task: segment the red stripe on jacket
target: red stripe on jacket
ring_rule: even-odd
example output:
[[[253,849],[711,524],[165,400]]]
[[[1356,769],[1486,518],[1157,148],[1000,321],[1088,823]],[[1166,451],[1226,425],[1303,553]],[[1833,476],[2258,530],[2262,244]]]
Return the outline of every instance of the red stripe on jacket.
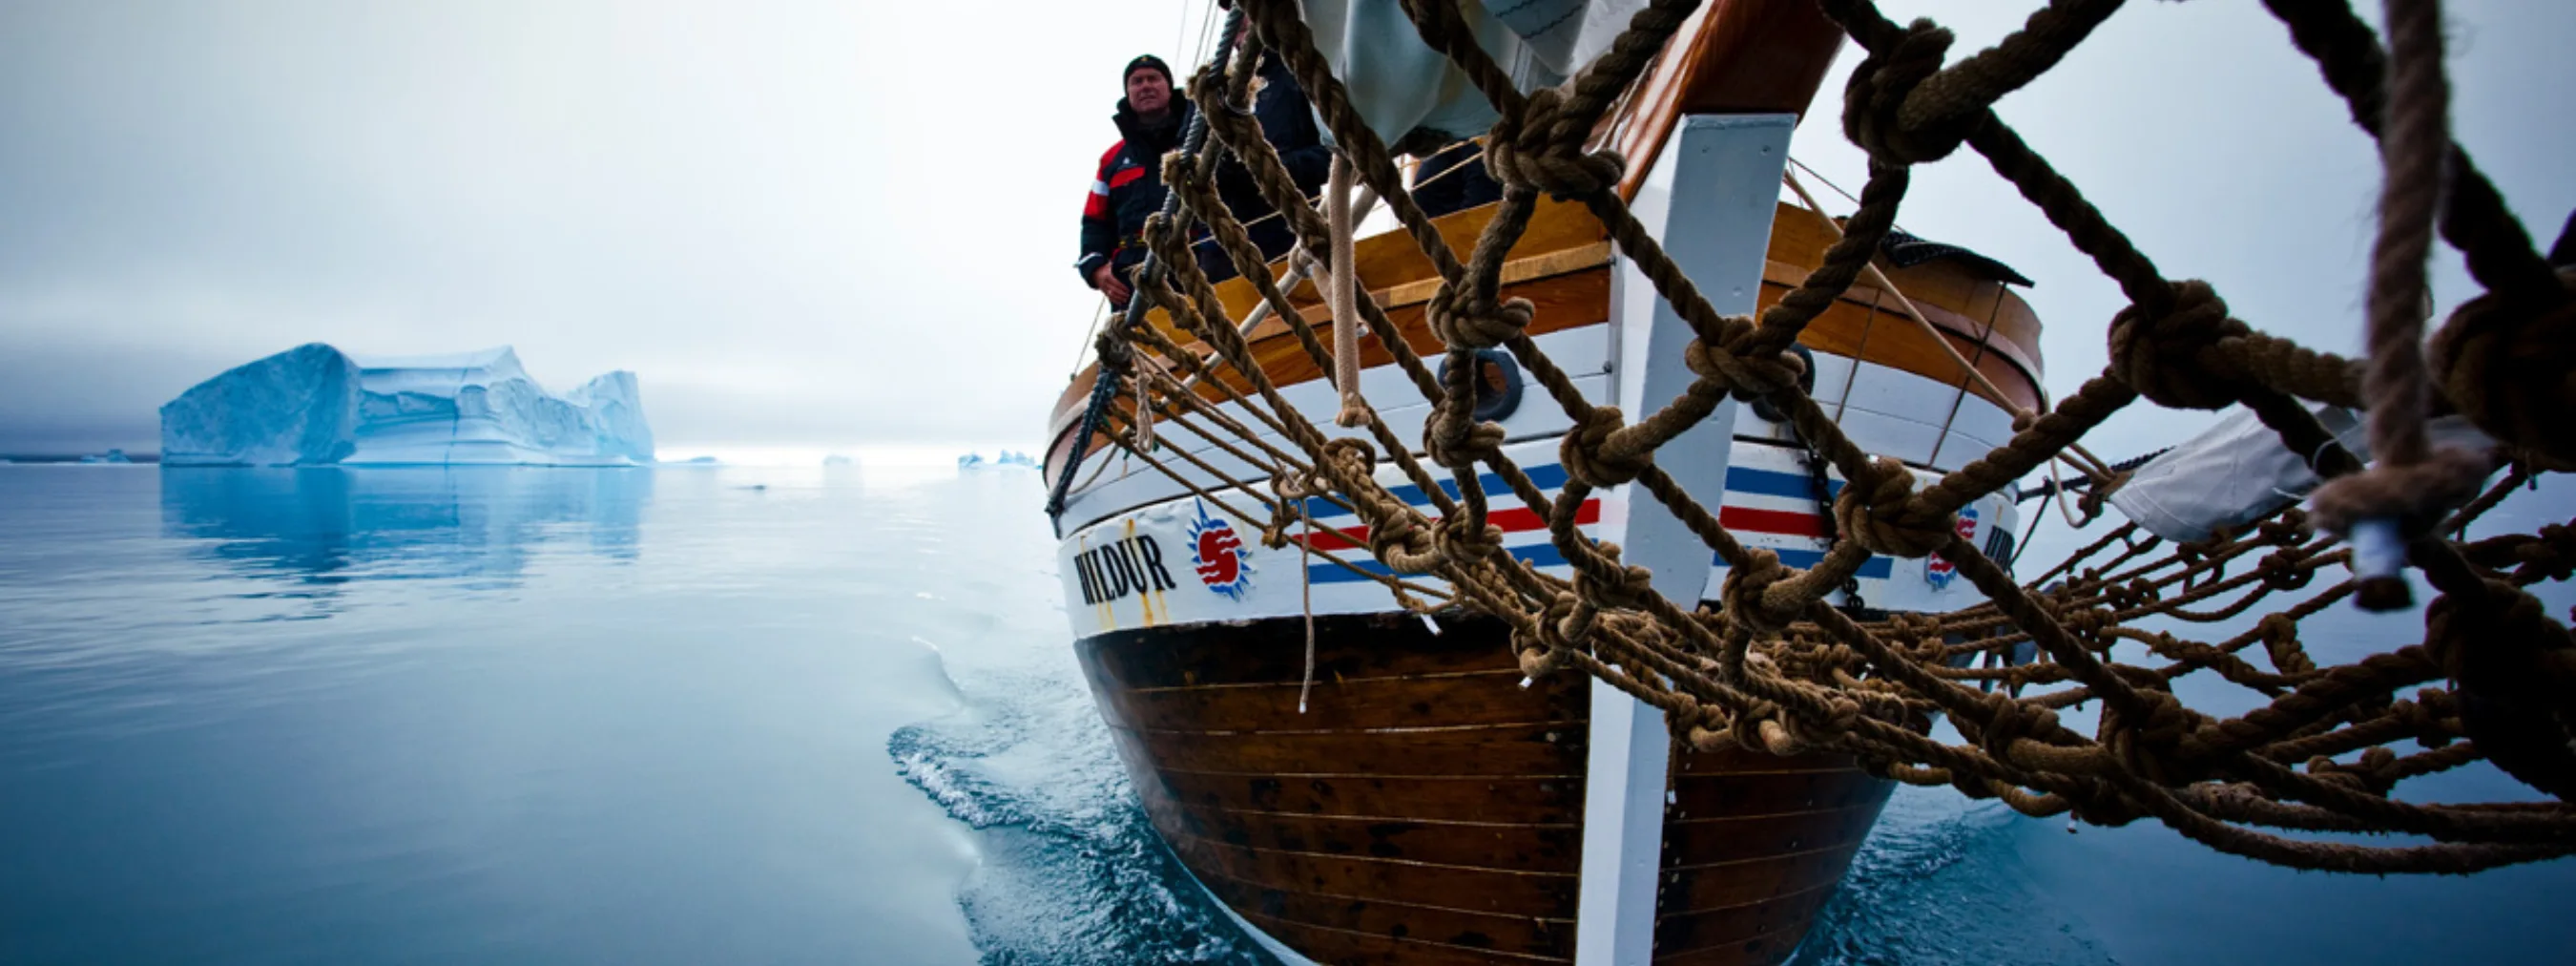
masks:
[[[1096,165],[1095,180],[1087,194],[1083,214],[1084,219],[1104,219],[1110,217],[1107,190],[1110,177],[1109,169],[1125,146],[1122,138],[1110,146]]]

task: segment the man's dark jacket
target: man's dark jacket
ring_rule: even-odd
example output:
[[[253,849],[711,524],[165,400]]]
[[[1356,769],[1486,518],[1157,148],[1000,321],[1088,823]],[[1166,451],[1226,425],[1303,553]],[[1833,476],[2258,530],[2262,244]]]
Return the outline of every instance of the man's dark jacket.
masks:
[[[1122,276],[1145,257],[1141,235],[1145,219],[1161,209],[1166,192],[1161,177],[1161,155],[1177,147],[1194,106],[1175,91],[1175,107],[1163,125],[1147,126],[1122,97],[1114,118],[1122,138],[1103,155],[1082,216],[1081,257],[1075,266],[1087,284],[1099,264],[1110,261]],[[1260,73],[1261,88],[1255,97],[1254,115],[1302,193],[1312,197],[1320,188],[1329,172],[1329,149],[1322,145],[1307,99],[1285,67],[1266,57]],[[1272,212],[1245,170],[1231,157],[1219,166],[1217,182],[1220,196],[1238,220],[1250,223]],[[1250,233],[1266,257],[1277,257],[1291,246],[1295,238],[1279,218],[1251,226]],[[1218,280],[1233,275],[1229,261],[1208,240],[1199,241],[1201,262]]]

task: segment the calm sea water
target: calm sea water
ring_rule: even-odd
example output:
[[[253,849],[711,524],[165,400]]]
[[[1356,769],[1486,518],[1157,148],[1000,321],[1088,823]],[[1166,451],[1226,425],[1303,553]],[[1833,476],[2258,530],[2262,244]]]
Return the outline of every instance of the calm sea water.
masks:
[[[1257,961],[1151,838],[1072,660],[1034,473],[860,468],[252,470],[0,466],[0,963],[1140,963]],[[2069,831],[1935,791],[1901,790],[1804,955],[1814,963],[2576,960],[2575,865],[2561,863],[2459,879],[2369,879],[2291,873],[2213,855],[2155,827]],[[2356,616],[2320,635],[2327,651],[2383,647],[2409,628]],[[2471,770],[2423,784],[2421,798],[2502,797],[2516,786]]]

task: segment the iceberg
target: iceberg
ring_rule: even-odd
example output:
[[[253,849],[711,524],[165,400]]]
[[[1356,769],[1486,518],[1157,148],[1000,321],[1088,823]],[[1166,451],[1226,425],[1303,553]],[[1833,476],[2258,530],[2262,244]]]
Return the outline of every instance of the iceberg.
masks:
[[[997,468],[1007,467],[1016,468],[1038,468],[1040,465],[1034,457],[1009,450],[1001,450],[995,458],[988,460],[979,453],[971,451],[958,457],[957,464],[961,469],[982,468],[990,467]]]
[[[563,395],[550,394],[528,376],[511,347],[439,356],[407,357],[354,356],[327,344],[311,343],[236,367],[191,388],[160,409],[164,465],[322,465],[474,464],[616,466],[652,463],[653,437],[642,411],[636,377],[625,370],[602,375]]]

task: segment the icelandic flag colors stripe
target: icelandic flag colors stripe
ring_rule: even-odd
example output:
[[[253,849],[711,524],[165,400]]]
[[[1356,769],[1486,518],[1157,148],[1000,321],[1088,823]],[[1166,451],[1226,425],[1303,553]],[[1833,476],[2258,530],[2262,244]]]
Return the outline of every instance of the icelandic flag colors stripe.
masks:
[[[1324,526],[1312,536],[1314,548],[1341,553],[1351,566],[1327,562],[1308,565],[1308,579],[1316,585],[1367,581],[1363,572],[1388,577],[1392,569],[1366,555],[1367,526],[1356,523],[1354,513],[1324,498],[1316,496],[1305,501],[1307,517]],[[1731,504],[1718,507],[1720,523],[1730,530],[1756,535],[1822,540],[1831,534],[1828,520],[1818,512]],[[1814,478],[1805,474],[1732,465],[1726,472],[1726,490],[1730,495],[1814,501]],[[1528,507],[1494,507],[1487,519],[1508,534],[1544,534],[1547,519]],[[1505,549],[1514,558],[1541,567],[1562,567],[1567,563],[1551,542],[1539,542]],[[1561,464],[1530,466],[1523,471],[1542,491],[1560,491],[1569,479]],[[1784,564],[1802,569],[1815,567],[1823,559],[1824,551],[1798,547],[1764,546],[1778,554]],[[1412,507],[1428,510],[1432,501],[1422,488],[1409,484],[1390,487],[1389,492]],[[1883,580],[1892,576],[1894,559],[1875,555],[1856,572],[1861,578]],[[1597,525],[1601,515],[1599,498],[1587,500],[1578,508],[1577,523],[1583,526]],[[1489,494],[1510,493],[1499,474],[1481,474],[1478,481]],[[1438,486],[1454,500],[1461,494],[1453,479],[1442,478]],[[1827,480],[1828,500],[1842,488],[1840,480]],[[1725,568],[1725,561],[1712,558],[1716,567]]]
[[[1806,475],[1740,466],[1729,466],[1726,472],[1726,489],[1731,492],[1739,492],[1772,496],[1814,499],[1814,486],[1812,478]],[[1828,500],[1838,495],[1842,482],[1838,480],[1827,480]]]
[[[1778,547],[1763,547],[1774,552],[1785,565],[1802,570],[1816,567],[1824,558],[1826,552],[1816,550]],[[1863,578],[1884,580],[1892,576],[1893,558],[1874,555],[1857,570],[1856,575]],[[1730,566],[1724,559],[1713,555],[1714,567],[1722,569]]]
[[[1565,566],[1567,561],[1552,543],[1541,543],[1522,547],[1509,548],[1507,552],[1516,560],[1525,560],[1538,567]],[[1317,584],[1346,583],[1368,580],[1366,576],[1340,564],[1328,562],[1309,566],[1309,580]],[[1792,548],[1767,548],[1776,553],[1784,564],[1798,569],[1809,569],[1819,565],[1825,552]],[[1885,556],[1874,556],[1856,571],[1861,578],[1884,580],[1892,577],[1893,559]],[[1350,564],[1368,573],[1383,576],[1392,575],[1392,570],[1376,560],[1365,557],[1347,558]],[[1713,557],[1715,567],[1723,569],[1728,566],[1723,560]]]
[[[1381,562],[1366,557],[1346,558],[1351,566],[1327,562],[1308,566],[1308,579],[1315,584],[1329,584],[1367,581],[1369,577],[1350,568],[1381,576],[1393,576],[1393,571]],[[1559,551],[1551,543],[1541,543],[1522,547],[1508,548],[1507,552],[1516,560],[1523,560],[1539,567],[1565,566],[1566,562]]]
[[[1510,534],[1544,530],[1547,526],[1546,519],[1527,507],[1490,510],[1487,517],[1489,523]],[[1311,545],[1321,550],[1364,549],[1368,530],[1364,524],[1317,531]],[[1577,508],[1576,521],[1578,526],[1593,525],[1601,519],[1599,499],[1587,500]]]
[[[1560,465],[1550,464],[1525,468],[1524,473],[1536,487],[1543,491],[1554,491],[1562,488],[1569,478]],[[1322,520],[1340,516],[1352,516],[1352,512],[1322,497],[1311,497],[1306,500],[1305,512],[1312,519]],[[1420,507],[1429,505],[1431,501],[1421,488],[1410,483],[1389,487],[1390,493],[1410,506]],[[1480,485],[1487,494],[1510,493],[1509,487],[1498,474],[1486,473],[1478,477]],[[1437,481],[1444,492],[1452,499],[1462,498],[1460,490],[1454,479],[1442,478]]]
[[[1719,518],[1722,526],[1734,531],[1774,534],[1822,539],[1827,536],[1822,517],[1812,513],[1771,510],[1729,505],[1720,508]]]
[[[1726,472],[1726,487],[1729,492],[1802,499],[1814,499],[1813,479],[1807,475],[1733,465]],[[1550,464],[1526,468],[1525,473],[1540,490],[1549,491],[1561,489],[1569,479],[1561,465]],[[1309,497],[1304,510],[1310,518],[1321,520],[1353,515],[1350,511],[1324,497]],[[1431,501],[1420,487],[1403,483],[1389,488],[1391,494],[1412,506],[1427,506]],[[1488,494],[1508,493],[1509,489],[1498,474],[1481,474],[1478,481]],[[1440,487],[1452,500],[1460,497],[1459,489],[1453,479],[1440,479]],[[1827,480],[1828,500],[1838,494],[1842,484],[1840,480]]]

